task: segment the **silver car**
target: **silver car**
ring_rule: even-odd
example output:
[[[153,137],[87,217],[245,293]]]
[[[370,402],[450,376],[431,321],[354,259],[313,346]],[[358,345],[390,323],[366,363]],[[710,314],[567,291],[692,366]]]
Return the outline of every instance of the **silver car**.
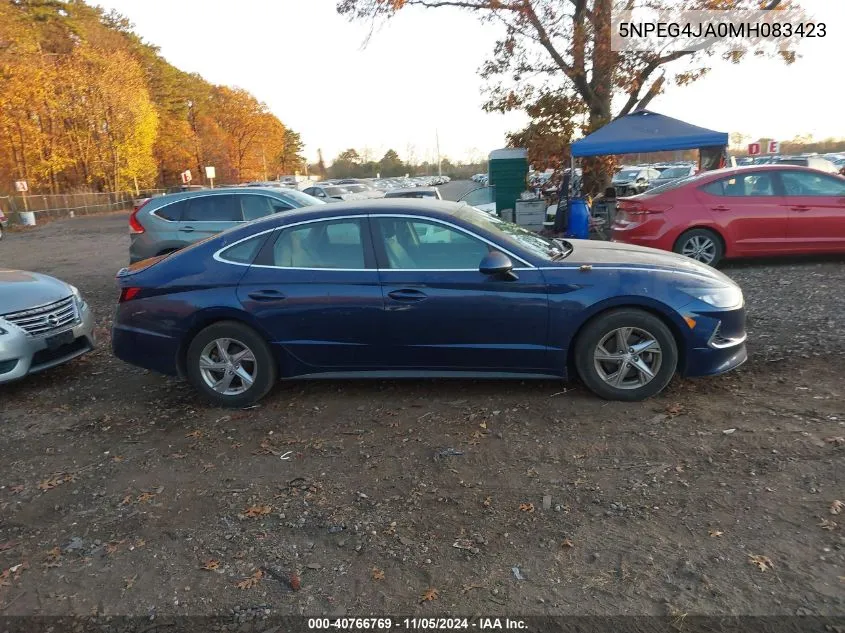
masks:
[[[94,319],[88,305],[75,287],[52,277],[38,273],[0,269],[0,378],[0,385],[67,362],[93,350],[95,345]]]
[[[152,257],[169,253],[242,223],[287,210],[326,203],[296,189],[252,187],[230,187],[186,192],[151,198],[133,210],[129,220],[130,236],[130,264]]]

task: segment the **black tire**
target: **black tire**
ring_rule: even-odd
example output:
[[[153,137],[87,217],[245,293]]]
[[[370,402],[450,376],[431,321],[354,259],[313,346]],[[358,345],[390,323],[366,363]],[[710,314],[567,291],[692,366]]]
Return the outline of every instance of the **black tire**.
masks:
[[[678,362],[677,344],[672,333],[662,320],[649,312],[633,308],[623,308],[604,313],[597,316],[587,323],[578,335],[574,348],[574,360],[577,371],[581,379],[592,392],[607,400],[638,401],[654,396],[663,390],[671,380],[676,370]],[[638,387],[619,387],[609,384],[607,372],[617,362],[603,363],[594,358],[600,343],[607,337],[621,328],[634,328],[631,340],[638,338],[641,332],[649,334],[659,345],[661,351],[659,366],[650,381]],[[626,376],[642,377],[642,373],[629,366],[622,376],[623,382]],[[655,352],[642,352],[642,359],[648,366],[650,359],[654,360],[656,356]],[[640,356],[632,356],[638,363]],[[605,376],[601,376],[598,364]],[[603,349],[610,351],[606,344]],[[620,358],[619,367],[623,366]]]
[[[186,356],[186,373],[191,384],[212,404],[223,407],[240,408],[253,404],[265,396],[275,384],[277,377],[277,368],[276,361],[268,345],[261,335],[245,324],[234,321],[222,321],[211,325],[199,332],[190,343]],[[236,373],[230,380],[232,390],[243,389],[240,393],[227,394],[216,391],[207,383],[200,365],[200,357],[206,348],[219,339],[229,339],[233,341],[231,349],[236,351],[247,347],[255,361],[245,360],[242,368],[254,378],[250,387]],[[226,370],[213,369],[210,376],[223,378]]]
[[[724,257],[724,246],[721,237],[713,231],[708,229],[699,228],[686,231],[678,238],[673,249],[676,253],[684,255],[713,267],[717,266]],[[702,258],[684,252],[685,249],[692,250],[696,250],[695,245],[696,240],[701,245],[705,243],[709,245],[706,251],[708,257]],[[704,261],[709,257],[712,252],[712,260]]]

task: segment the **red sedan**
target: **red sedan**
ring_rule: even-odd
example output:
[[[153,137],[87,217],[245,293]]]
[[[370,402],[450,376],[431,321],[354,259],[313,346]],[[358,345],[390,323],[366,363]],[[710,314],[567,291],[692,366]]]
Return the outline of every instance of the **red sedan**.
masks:
[[[620,199],[617,214],[612,227],[612,240],[676,252],[713,266],[724,258],[735,258],[780,255],[831,253],[845,253],[845,178],[808,168],[792,166],[761,165],[711,171],[669,183],[633,197]]]

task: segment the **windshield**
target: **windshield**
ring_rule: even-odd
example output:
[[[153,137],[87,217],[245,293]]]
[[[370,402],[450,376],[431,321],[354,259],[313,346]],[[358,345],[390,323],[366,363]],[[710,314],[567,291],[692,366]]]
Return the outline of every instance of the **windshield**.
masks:
[[[636,179],[641,170],[623,170],[618,173],[613,177],[612,182],[623,182],[632,180]]]
[[[680,178],[689,175],[689,171],[690,171],[688,167],[672,167],[666,169],[661,172],[660,179],[667,178]]]
[[[456,211],[455,216],[477,227],[499,235],[501,240],[512,245],[529,251],[539,257],[549,260],[562,259],[571,253],[573,247],[565,242],[553,241],[543,237],[518,225],[510,223],[474,207],[466,206]]]
[[[305,206],[320,204],[326,204],[324,201],[305,193],[295,189],[286,189],[282,195]]]
[[[334,197],[350,193],[350,191],[345,187],[324,187],[323,189],[326,194],[331,197]]]
[[[351,184],[344,187],[350,192],[355,193],[359,193],[367,190],[367,187],[359,184]]]
[[[676,179],[661,185],[649,189],[643,195],[649,195],[666,192],[686,185],[687,184],[700,178],[703,174],[701,175],[694,175]]]

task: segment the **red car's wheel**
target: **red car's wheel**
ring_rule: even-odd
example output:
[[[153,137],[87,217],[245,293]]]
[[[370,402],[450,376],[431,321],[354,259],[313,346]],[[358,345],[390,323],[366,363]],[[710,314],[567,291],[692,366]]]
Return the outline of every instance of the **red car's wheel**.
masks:
[[[708,229],[694,229],[685,232],[679,237],[674,246],[674,252],[678,253],[710,266],[716,266],[724,256],[724,247],[720,236]]]

